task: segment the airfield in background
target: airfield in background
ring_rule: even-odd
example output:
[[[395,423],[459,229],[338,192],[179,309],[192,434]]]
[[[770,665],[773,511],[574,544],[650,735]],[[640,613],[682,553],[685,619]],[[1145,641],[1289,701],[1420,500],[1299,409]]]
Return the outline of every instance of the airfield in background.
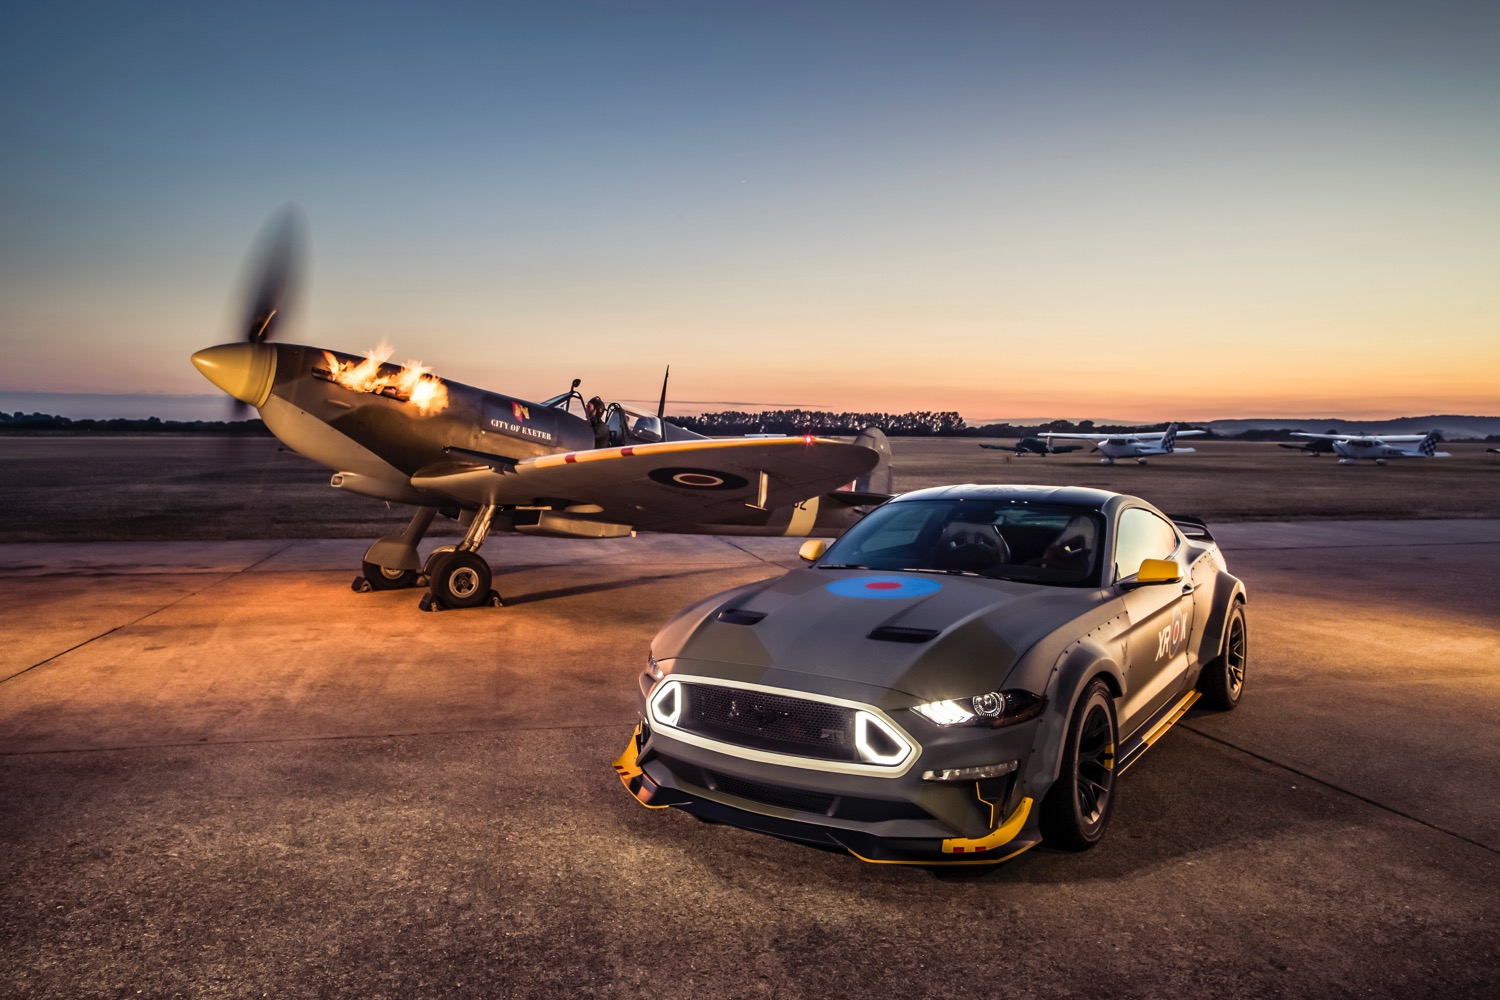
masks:
[[[276,440],[183,436],[16,436],[0,436],[0,511],[0,541],[374,537],[404,527],[411,510],[331,489],[328,470],[286,452]],[[1010,452],[981,449],[978,444],[1014,444],[998,439],[893,437],[895,488],[900,491],[960,482],[1083,485],[1139,495],[1168,512],[1194,514],[1210,521],[1309,519],[1396,519],[1500,516],[1500,458],[1481,443],[1443,444],[1453,458],[1394,460],[1387,466],[1339,466],[1331,456],[1314,457],[1265,443],[1194,440],[1197,453],[1161,456],[1142,466],[1126,460],[1107,468],[1085,450],[1064,455],[1014,457]],[[497,565],[504,562],[505,536],[495,536],[484,550]],[[440,520],[433,533],[453,532],[455,522]]]

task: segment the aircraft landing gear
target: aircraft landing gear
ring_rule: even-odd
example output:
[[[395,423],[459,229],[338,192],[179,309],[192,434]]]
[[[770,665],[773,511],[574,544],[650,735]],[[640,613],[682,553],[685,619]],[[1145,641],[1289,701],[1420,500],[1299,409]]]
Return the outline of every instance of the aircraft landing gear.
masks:
[[[489,532],[495,510],[494,505],[484,505],[475,515],[462,542],[451,552],[435,552],[429,558],[425,573],[429,578],[429,592],[421,598],[419,606],[424,612],[485,606],[503,607],[502,597],[492,588],[493,577],[491,567],[478,551]]]
[[[1143,466],[1148,464],[1147,459],[1143,457],[1140,457],[1136,459],[1138,465],[1142,465]]]
[[[381,590],[406,589],[417,585],[418,573],[412,570],[392,569],[367,561],[362,562],[361,576],[356,577],[351,586],[355,592],[360,593]]]
[[[356,593],[410,588],[419,585],[419,577],[424,568],[416,547],[427,531],[437,511],[435,507],[420,507],[416,512],[406,529],[399,535],[385,536],[375,541],[366,552],[362,565],[362,575],[355,578],[351,586]]]

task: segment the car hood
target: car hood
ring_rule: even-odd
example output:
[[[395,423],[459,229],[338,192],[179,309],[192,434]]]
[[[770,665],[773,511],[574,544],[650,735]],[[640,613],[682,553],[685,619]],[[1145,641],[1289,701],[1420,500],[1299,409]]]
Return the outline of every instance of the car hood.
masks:
[[[822,680],[809,686],[832,694],[840,682],[900,691],[922,701],[960,697],[1002,687],[1021,655],[1039,640],[1072,621],[1099,612],[1111,597],[1098,589],[1061,588],[949,575],[798,569],[778,578],[728,592],[696,606],[662,632],[653,648],[657,658],[681,657],[690,661],[673,669],[696,672],[715,662],[740,666],[728,674],[748,680],[747,668],[762,668],[762,678],[786,671]],[[920,634],[896,633],[896,638],[921,638],[925,641],[897,641],[869,637],[883,629],[920,630]],[[724,621],[717,616],[729,610],[743,612]]]

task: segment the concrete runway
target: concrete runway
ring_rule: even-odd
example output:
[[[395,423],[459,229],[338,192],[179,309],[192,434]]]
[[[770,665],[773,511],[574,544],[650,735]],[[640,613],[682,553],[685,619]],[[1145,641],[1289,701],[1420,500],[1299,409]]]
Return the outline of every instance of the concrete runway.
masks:
[[[1244,702],[1232,714],[1193,713],[1124,777],[1110,836],[1082,856],[1039,848],[995,869],[954,876],[890,867],[638,807],[609,769],[634,724],[634,685],[656,627],[689,599],[775,573],[795,560],[795,540],[658,537],[605,542],[496,538],[485,548],[510,607],[428,615],[416,610],[417,591],[356,595],[347,588],[365,543],[351,540],[0,545],[0,996],[865,996],[1493,997],[1500,955],[1500,520],[1225,525],[1215,530],[1250,591],[1251,659]]]

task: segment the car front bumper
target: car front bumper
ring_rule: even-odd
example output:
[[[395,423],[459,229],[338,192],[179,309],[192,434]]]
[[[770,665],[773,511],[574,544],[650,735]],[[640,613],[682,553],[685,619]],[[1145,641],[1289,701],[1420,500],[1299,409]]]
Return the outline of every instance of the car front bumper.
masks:
[[[941,782],[922,780],[920,767],[899,778],[848,776],[769,765],[677,741],[641,724],[613,767],[635,800],[650,808],[674,807],[700,818],[792,840],[842,849],[867,862],[924,865],[995,865],[1040,843],[1036,802],[1021,792],[1021,774],[1031,733],[1011,732],[1003,742],[1023,752],[1017,773],[981,781]]]

